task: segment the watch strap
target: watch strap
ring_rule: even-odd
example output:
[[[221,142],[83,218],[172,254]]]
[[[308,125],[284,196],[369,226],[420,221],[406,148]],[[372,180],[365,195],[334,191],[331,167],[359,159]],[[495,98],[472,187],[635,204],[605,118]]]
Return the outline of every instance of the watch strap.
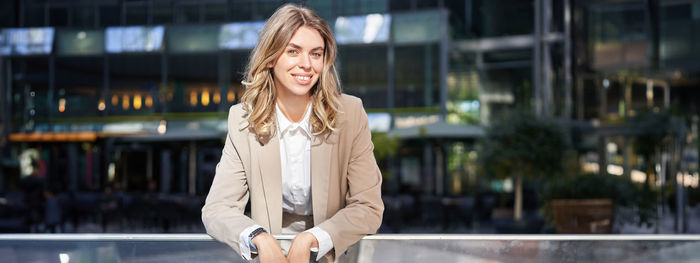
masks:
[[[251,232],[251,233],[248,238],[248,243],[253,250],[257,251],[257,247],[251,242],[254,237],[263,232],[267,233],[267,232],[264,228],[260,227]]]

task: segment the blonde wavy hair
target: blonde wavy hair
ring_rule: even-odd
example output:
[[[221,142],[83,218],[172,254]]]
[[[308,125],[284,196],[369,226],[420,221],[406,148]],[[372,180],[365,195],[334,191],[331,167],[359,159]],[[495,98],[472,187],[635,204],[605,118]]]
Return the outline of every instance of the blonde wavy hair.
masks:
[[[337,71],[334,63],[337,56],[337,47],[331,31],[327,23],[312,10],[292,4],[286,4],[275,11],[265,24],[260,34],[258,43],[252,51],[247,65],[242,83],[245,88],[241,101],[246,112],[249,126],[256,135],[259,141],[272,135],[275,127],[275,112],[276,94],[271,65],[275,63],[279,56],[283,53],[291,38],[298,28],[305,26],[316,29],[324,40],[324,65],[317,82],[310,90],[312,113],[309,120],[313,135],[328,135],[336,129],[336,122],[339,111],[341,88]]]

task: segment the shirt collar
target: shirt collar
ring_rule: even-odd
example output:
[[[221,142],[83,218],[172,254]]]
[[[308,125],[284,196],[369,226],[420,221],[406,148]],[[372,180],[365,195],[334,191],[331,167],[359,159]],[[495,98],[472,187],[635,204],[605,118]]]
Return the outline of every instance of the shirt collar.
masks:
[[[294,123],[287,119],[282,112],[277,104],[275,104],[277,121],[278,131],[281,137],[285,135],[287,131],[300,127],[306,135],[310,136],[311,135],[309,122],[312,105],[310,103],[307,107],[306,113],[300,122]]]

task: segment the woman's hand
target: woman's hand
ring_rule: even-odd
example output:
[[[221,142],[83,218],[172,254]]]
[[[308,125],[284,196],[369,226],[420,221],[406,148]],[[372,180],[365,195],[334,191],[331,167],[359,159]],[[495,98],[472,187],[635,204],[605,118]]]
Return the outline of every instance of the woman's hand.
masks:
[[[286,259],[278,242],[273,236],[267,233],[260,233],[250,241],[257,247],[258,251],[259,263],[287,263],[287,259]]]
[[[302,232],[295,237],[289,250],[287,257],[288,263],[308,263],[310,260],[310,249],[313,247],[318,247],[318,242],[315,236],[308,232]]]

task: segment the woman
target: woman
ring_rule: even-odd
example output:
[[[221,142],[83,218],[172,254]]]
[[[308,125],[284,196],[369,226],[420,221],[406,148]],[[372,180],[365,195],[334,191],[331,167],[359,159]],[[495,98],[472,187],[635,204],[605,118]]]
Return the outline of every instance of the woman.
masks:
[[[381,200],[381,176],[374,157],[367,116],[359,99],[348,95],[341,94],[339,80],[334,64],[337,53],[335,41],[327,24],[311,10],[294,5],[285,5],[278,9],[267,21],[251,54],[243,83],[246,88],[240,103],[231,107],[228,119],[228,133],[220,162],[202,213],[202,219],[208,233],[216,239],[229,245],[247,260],[258,254],[260,262],[307,262],[311,259],[332,261],[365,235],[375,233],[381,223],[384,206]],[[291,243],[286,256],[272,234],[297,234]],[[249,197],[251,202],[251,217],[244,216],[243,212]]]

